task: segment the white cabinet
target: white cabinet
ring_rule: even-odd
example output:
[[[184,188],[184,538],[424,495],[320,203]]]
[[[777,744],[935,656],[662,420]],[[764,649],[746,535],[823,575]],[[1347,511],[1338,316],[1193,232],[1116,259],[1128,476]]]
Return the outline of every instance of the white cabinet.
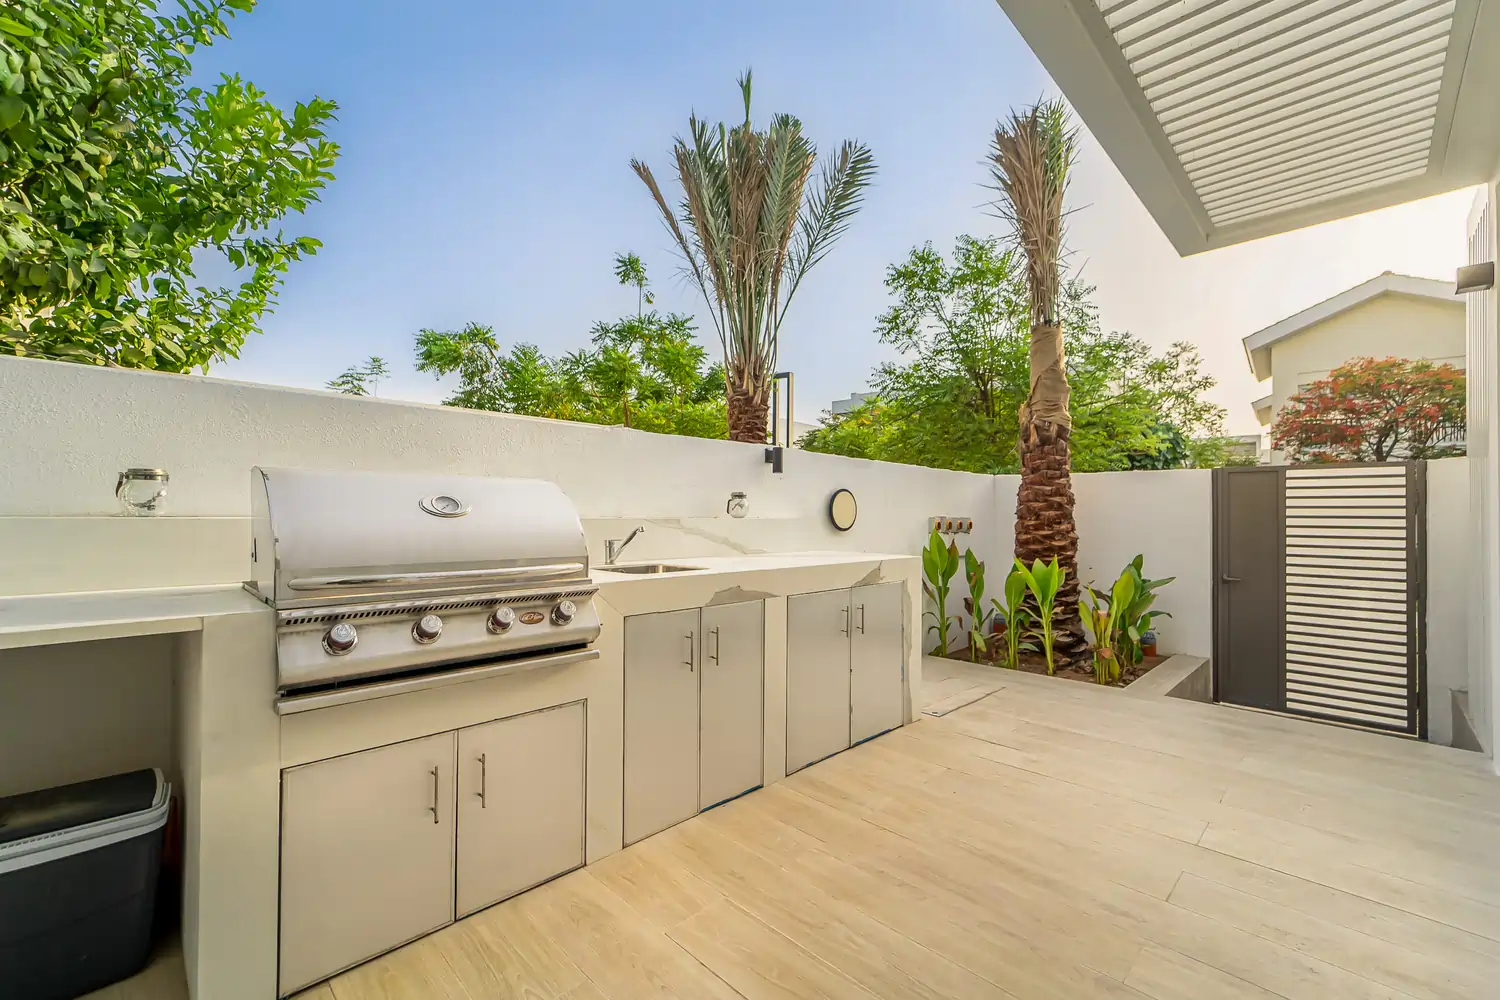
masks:
[[[856,743],[901,725],[906,718],[904,584],[897,582],[788,597],[787,642],[787,773],[836,753]]]
[[[446,733],[288,769],[282,775],[280,994],[285,995],[449,923],[453,918],[455,733]]]
[[[699,615],[698,609],[626,617],[624,624],[624,842],[630,844],[693,816],[698,811],[699,743],[699,687],[697,674]]]
[[[762,785],[764,733],[764,603],[757,600],[702,608],[700,622],[700,747],[699,806],[706,809]]]
[[[284,996],[432,931],[454,920],[585,863],[586,704],[579,702],[287,769],[282,773],[280,970],[279,991]]]
[[[687,819],[699,811],[761,785],[763,767],[764,604],[758,601],[626,617],[624,625],[624,843],[631,844]]]
[[[577,702],[458,731],[458,802],[456,907],[460,918],[584,864],[586,711],[584,703]]]
[[[787,605],[787,773],[850,747],[850,590],[841,590],[790,596]]]
[[[904,724],[905,711],[904,583],[886,583],[853,588],[851,598],[851,736],[854,744]]]

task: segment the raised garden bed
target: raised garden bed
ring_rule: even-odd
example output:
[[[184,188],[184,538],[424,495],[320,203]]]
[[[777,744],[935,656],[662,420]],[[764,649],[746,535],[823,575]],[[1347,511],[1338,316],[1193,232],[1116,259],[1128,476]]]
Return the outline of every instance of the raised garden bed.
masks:
[[[1157,655],[1144,657],[1141,663],[1126,668],[1120,682],[1107,686],[1125,687],[1150,672],[1153,668],[1167,660],[1168,656]],[[968,647],[949,649],[947,658],[990,665],[1002,670],[1007,668],[997,661],[998,657],[990,651],[982,650],[978,659],[972,657]],[[1019,658],[1019,669],[1025,672],[1046,675],[1046,659],[1040,654],[1022,652]],[[1096,683],[1092,668],[1069,668],[1060,666],[1054,676],[1070,680]]]

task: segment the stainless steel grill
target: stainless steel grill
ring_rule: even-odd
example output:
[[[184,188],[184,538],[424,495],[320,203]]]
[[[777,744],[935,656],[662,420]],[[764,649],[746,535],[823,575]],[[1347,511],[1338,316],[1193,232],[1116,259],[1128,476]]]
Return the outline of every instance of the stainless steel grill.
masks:
[[[246,587],[277,611],[278,711],[286,713],[597,657],[591,646],[600,631],[582,526],[571,503],[556,485],[538,480],[259,468],[252,471],[252,579]]]

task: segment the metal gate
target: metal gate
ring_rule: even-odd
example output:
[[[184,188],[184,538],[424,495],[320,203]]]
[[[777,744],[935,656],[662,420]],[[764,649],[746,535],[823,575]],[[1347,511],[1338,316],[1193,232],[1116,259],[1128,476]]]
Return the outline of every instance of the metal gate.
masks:
[[[1221,701],[1425,738],[1424,560],[1424,462],[1219,469],[1215,476],[1215,698]]]

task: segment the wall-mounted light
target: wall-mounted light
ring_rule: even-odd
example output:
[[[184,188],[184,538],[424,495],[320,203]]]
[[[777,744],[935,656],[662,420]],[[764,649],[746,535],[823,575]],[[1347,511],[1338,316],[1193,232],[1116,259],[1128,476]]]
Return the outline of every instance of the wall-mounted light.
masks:
[[[778,474],[783,473],[784,449],[792,444],[793,432],[793,402],[792,398],[793,374],[789,372],[781,372],[773,375],[771,383],[770,447],[765,449],[765,463],[772,465],[772,472]],[[785,435],[781,435],[780,404],[784,393],[786,402]]]
[[[1487,290],[1495,287],[1495,261],[1466,265],[1458,269],[1455,294],[1468,294]]]

